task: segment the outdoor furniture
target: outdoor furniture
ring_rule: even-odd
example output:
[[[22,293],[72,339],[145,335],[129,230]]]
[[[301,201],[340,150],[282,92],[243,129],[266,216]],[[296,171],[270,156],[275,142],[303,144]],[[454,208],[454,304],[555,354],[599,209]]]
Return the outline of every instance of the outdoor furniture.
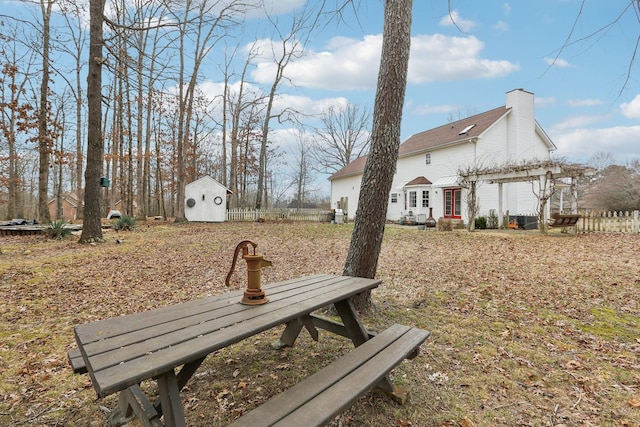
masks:
[[[553,221],[549,223],[549,227],[571,227],[576,225],[581,216],[580,214],[568,214],[552,213],[551,218]]]
[[[321,425],[342,411],[374,385],[402,399],[404,394],[388,380],[387,373],[405,358],[413,357],[429,333],[420,329],[396,325],[374,337],[365,329],[349,298],[378,286],[379,280],[327,275],[315,275],[272,284],[265,287],[270,302],[262,305],[245,305],[238,303],[243,291],[237,291],[142,312],[75,326],[75,335],[79,349],[68,353],[74,372],[88,372],[98,396],[104,397],[119,391],[119,405],[110,418],[111,425],[119,425],[134,414],[144,426],[161,425],[162,415],[166,426],[185,426],[186,422],[179,393],[209,354],[281,324],[287,325],[280,339],[280,345],[293,345],[302,328],[306,328],[314,339],[318,339],[318,328],[350,338],[357,348],[281,395],[246,415],[246,419],[236,421],[236,425],[254,426],[271,425],[273,416],[282,421],[281,425]],[[331,304],[335,307],[343,323],[316,316],[311,312]],[[149,380],[157,381],[159,398],[151,403],[140,387],[140,383]],[[309,423],[291,422],[287,416],[305,414]]]

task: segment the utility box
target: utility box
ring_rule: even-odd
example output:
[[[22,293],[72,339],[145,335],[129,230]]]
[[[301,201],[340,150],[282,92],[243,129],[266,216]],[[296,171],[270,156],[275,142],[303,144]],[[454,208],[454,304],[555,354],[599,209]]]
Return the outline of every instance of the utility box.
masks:
[[[335,223],[338,224],[344,224],[344,213],[342,209],[336,209],[335,212]]]

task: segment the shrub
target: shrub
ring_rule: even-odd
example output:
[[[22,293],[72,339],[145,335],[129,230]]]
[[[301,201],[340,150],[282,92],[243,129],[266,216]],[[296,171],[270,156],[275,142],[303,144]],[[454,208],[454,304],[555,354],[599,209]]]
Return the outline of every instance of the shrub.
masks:
[[[451,231],[453,230],[452,221],[451,219],[439,218],[437,222],[437,230],[440,231]]]
[[[54,220],[56,221],[49,222],[46,226],[45,232],[48,237],[54,239],[61,240],[71,235],[72,230],[65,226],[70,223],[65,220]]]
[[[113,222],[114,230],[118,231],[122,230],[126,231],[130,231],[134,229],[137,225],[137,221],[134,217],[127,215],[123,215],[114,221]]]
[[[486,229],[487,227],[487,218],[483,216],[475,218],[475,229]]]

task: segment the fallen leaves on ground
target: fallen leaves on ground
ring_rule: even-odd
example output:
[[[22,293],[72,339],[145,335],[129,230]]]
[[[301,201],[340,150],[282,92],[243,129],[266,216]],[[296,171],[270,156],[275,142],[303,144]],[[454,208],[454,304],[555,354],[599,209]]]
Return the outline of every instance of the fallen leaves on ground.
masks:
[[[388,226],[378,264],[378,276],[384,283],[372,293],[377,310],[364,318],[365,324],[380,331],[394,323],[412,324],[432,331],[418,357],[399,366],[392,374],[394,381],[411,392],[411,401],[402,407],[378,393],[367,394],[331,424],[355,426],[563,426],[640,426],[640,236],[625,234],[541,235],[536,232],[436,232]],[[348,225],[267,223],[171,224],[150,222],[129,233],[105,232],[105,243],[81,246],[75,240],[48,241],[38,236],[0,236],[0,425],[104,426],[108,409],[115,407],[116,395],[97,400],[87,375],[72,375],[65,353],[74,348],[74,325],[229,291],[223,284],[236,244],[250,238],[274,265],[262,272],[268,295],[268,283],[308,274],[341,274],[352,228]],[[351,348],[346,340],[322,332],[317,344],[303,331],[294,348],[277,351],[268,346],[282,330],[273,330],[209,356],[183,393],[189,426],[222,426],[330,363]],[[231,289],[243,288],[247,277],[240,263],[232,277]],[[154,384],[142,384],[153,395]]]

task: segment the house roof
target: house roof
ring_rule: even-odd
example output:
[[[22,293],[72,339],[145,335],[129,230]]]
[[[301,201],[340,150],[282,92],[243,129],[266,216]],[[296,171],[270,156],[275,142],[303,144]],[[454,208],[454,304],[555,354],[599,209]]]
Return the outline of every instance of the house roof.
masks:
[[[328,179],[331,180],[338,178],[346,177],[352,175],[357,175],[361,174],[364,170],[365,164],[368,156],[363,156],[358,158],[357,158],[335,173]]]
[[[432,184],[427,178],[423,176],[419,176],[410,181],[405,184],[405,186],[425,185],[429,185]]]
[[[399,146],[399,157],[405,156],[469,140],[471,138],[478,137],[499,119],[505,115],[510,109],[504,106],[473,116],[413,135]]]
[[[62,198],[63,201],[67,201],[72,207],[77,207],[78,203],[78,198],[75,192],[70,192],[63,195]],[[52,204],[52,203],[56,202],[57,197],[52,197],[48,202],[48,204]]]
[[[408,156],[467,141],[472,138],[477,137],[481,135],[496,122],[510,111],[505,105],[473,116],[413,135],[400,145],[398,155],[400,157]],[[354,160],[343,168],[332,175],[329,180],[360,174],[364,171],[367,155]]]

